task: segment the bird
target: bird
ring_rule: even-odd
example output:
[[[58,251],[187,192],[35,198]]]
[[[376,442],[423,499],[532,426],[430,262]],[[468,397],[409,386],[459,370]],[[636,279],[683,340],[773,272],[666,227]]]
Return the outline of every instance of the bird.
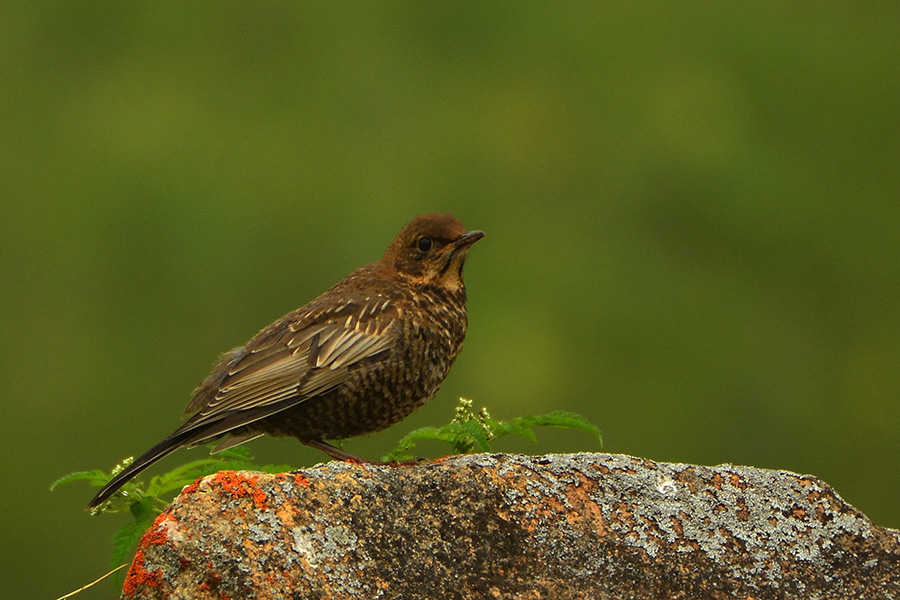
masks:
[[[118,473],[91,501],[86,510],[96,510],[131,478],[178,449],[218,441],[213,453],[263,435],[293,437],[339,461],[366,462],[328,442],[378,432],[400,421],[434,397],[462,347],[468,324],[463,269],[470,247],[486,235],[481,231],[468,231],[454,214],[422,214],[405,225],[378,262],[360,267],[318,297],[265,327],[245,344],[221,355],[210,374],[196,387],[183,416],[189,420]]]

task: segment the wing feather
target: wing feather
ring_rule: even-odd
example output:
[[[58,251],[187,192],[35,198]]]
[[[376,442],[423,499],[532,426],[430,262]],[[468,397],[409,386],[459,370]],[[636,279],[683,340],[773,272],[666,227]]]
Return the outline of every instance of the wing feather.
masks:
[[[209,417],[252,407],[260,407],[276,403],[283,400],[296,392],[299,387],[302,372],[306,370],[306,359],[304,355],[288,354],[287,356],[249,374],[242,376],[240,371],[227,379],[200,414]]]
[[[255,338],[244,347],[234,350],[216,370],[222,375],[197,389],[206,397],[195,397],[191,404],[203,407],[185,426],[190,429],[221,421],[231,430],[302,402],[308,398],[330,392],[346,381],[357,363],[381,359],[396,341],[392,326],[394,313],[385,309],[391,304],[383,298],[377,297],[355,306],[343,306],[340,315],[325,313],[315,320],[308,311],[294,321],[285,324],[284,333],[274,336],[271,327],[258,335],[264,337],[264,344],[254,347]],[[348,308],[357,308],[352,313],[359,315],[372,314],[362,320],[345,317]],[[246,412],[246,421],[238,416],[241,411]]]
[[[358,321],[354,329],[348,329],[339,324],[331,324],[320,331],[310,350],[310,355],[315,357],[315,366],[322,368],[326,367],[335,370],[381,352],[393,343],[393,338],[387,330],[390,323],[373,331],[369,331],[364,327],[360,330]]]

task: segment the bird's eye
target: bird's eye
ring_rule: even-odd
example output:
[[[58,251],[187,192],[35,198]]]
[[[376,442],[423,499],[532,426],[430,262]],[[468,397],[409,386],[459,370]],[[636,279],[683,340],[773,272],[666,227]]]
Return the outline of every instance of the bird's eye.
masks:
[[[417,246],[420,251],[424,252],[428,252],[431,248],[433,244],[432,239],[428,237],[423,237],[418,240]]]

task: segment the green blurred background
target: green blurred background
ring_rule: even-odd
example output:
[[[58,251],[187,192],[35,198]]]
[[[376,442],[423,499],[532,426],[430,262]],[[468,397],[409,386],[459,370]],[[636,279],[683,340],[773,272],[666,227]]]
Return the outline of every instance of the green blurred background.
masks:
[[[357,266],[376,260],[405,222],[420,212],[451,211],[488,236],[472,250],[467,268],[470,326],[466,347],[437,399],[402,424],[346,447],[376,458],[413,427],[447,422],[460,394],[501,418],[564,409],[582,413],[603,428],[605,451],[707,465],[729,462],[815,474],[882,526],[900,527],[900,403],[900,11],[895,3],[473,2],[70,3],[6,2],[0,5],[0,238],[4,477],[2,557],[7,598],[55,598],[106,572],[113,533],[126,518],[91,518],[82,510],[94,490],[77,484],[49,493],[49,482],[70,471],[111,467],[125,456],[140,453],[174,429],[190,393],[220,352],[241,344],[269,322],[311,299]],[[541,430],[538,445],[503,441],[498,450],[531,453],[601,450],[586,434]],[[250,446],[260,460],[310,466],[325,458],[292,440],[257,440]],[[170,456],[154,473],[204,453],[202,449]],[[106,581],[83,598],[111,598],[116,592]]]

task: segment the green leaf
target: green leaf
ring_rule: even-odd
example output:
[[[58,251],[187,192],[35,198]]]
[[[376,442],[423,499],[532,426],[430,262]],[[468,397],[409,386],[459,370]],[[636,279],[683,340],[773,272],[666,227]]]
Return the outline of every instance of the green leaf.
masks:
[[[497,438],[512,434],[517,435],[535,443],[537,439],[533,431],[524,423],[522,423],[521,417],[510,422],[503,422],[488,418],[484,420],[494,433],[494,437]]]
[[[417,429],[403,437],[392,452],[382,459],[388,461],[412,458],[412,451],[418,441],[427,440],[446,442],[450,447],[451,454],[463,454],[477,451],[490,452],[492,441],[508,435],[517,435],[533,442],[537,441],[533,428],[539,426],[546,426],[584,430],[603,444],[599,429],[579,414],[562,411],[558,411],[542,415],[528,415],[508,421],[494,420],[483,407],[477,414],[472,411],[472,400],[460,397],[452,422],[442,427],[426,427]]]
[[[126,562],[125,557],[139,540],[144,530],[139,528],[140,522],[134,521],[125,524],[113,535],[113,552],[111,562],[113,566]]]
[[[90,471],[84,471],[74,472],[63,476],[54,481],[50,486],[50,490],[54,491],[58,486],[70,483],[76,481],[88,481],[93,487],[102,487],[111,479],[110,475],[98,469]]]
[[[111,568],[115,568],[124,562],[131,562],[126,557],[130,555],[144,533],[152,524],[155,518],[154,514],[148,512],[143,517],[131,522],[127,523],[120,528],[113,537],[113,550],[111,558]],[[114,578],[114,582],[117,588],[121,587],[121,572],[117,572]]]
[[[599,429],[582,416],[575,413],[559,411],[542,415],[521,417],[515,420],[530,428],[534,426],[550,426],[560,428],[578,429],[586,432],[590,434],[594,437],[602,444],[602,437]]]
[[[445,441],[449,442],[452,439],[441,433],[441,429],[429,426],[417,429],[409,433],[400,440],[395,448],[389,454],[382,457],[382,460],[387,462],[394,461],[400,461],[410,459],[414,457],[411,452],[418,440],[430,440]]]
[[[462,434],[456,441],[455,451],[466,453],[471,452],[476,445],[481,451],[490,452],[491,448],[484,428],[480,422],[476,420],[472,420],[458,424]]]
[[[131,504],[129,508],[131,513],[137,522],[152,522],[161,512],[161,510],[157,508],[154,502],[157,498],[149,496]]]

